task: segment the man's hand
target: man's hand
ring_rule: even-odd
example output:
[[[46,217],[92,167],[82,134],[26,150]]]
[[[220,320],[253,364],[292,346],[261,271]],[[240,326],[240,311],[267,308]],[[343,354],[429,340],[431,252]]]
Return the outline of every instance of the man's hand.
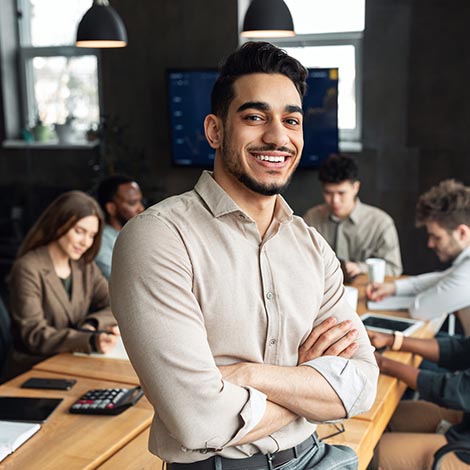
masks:
[[[366,290],[366,294],[367,298],[373,301],[378,301],[382,300],[386,297],[396,294],[396,287],[394,282],[386,282],[384,283],[375,283],[367,285]]]
[[[360,266],[357,263],[349,261],[344,263],[344,267],[346,268],[344,268],[347,274],[350,278],[354,277],[362,273]]]
[[[350,358],[357,349],[358,345],[355,341],[358,335],[358,331],[352,327],[352,323],[349,319],[338,324],[336,318],[329,317],[313,329],[306,340],[299,349],[299,354],[298,365],[319,357],[327,355],[338,356]]]
[[[380,349],[381,349],[385,347],[391,347],[393,343],[395,337],[391,334],[382,333],[374,331],[368,330],[367,329],[367,333],[372,344],[375,348]]]

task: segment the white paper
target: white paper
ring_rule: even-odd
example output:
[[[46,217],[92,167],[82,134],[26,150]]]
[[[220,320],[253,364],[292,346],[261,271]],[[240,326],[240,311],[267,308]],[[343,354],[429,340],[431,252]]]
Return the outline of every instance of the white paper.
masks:
[[[389,296],[378,302],[370,301],[367,302],[367,306],[368,310],[408,310],[412,305],[414,300],[414,296],[401,296],[393,295]]]
[[[103,354],[94,352],[89,354],[75,352],[74,355],[81,355],[97,357],[106,358],[120,359],[129,360],[128,356],[123,343],[121,336],[118,336],[117,342],[115,346],[109,353]]]
[[[0,462],[6,457],[13,452],[25,442],[41,428],[40,424],[34,423],[29,423],[6,421],[0,420]]]

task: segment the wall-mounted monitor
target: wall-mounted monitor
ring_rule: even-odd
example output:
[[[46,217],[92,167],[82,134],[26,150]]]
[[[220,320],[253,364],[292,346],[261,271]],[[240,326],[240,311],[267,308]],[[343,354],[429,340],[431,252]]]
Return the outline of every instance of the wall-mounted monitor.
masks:
[[[200,69],[173,69],[167,71],[167,76],[172,164],[179,166],[195,166],[212,169],[214,157],[214,151],[208,144],[204,135],[203,121],[206,115],[210,113],[210,94],[214,83],[218,75],[218,71],[213,69],[204,70]],[[299,168],[318,168],[322,161],[331,154],[338,152],[338,119],[337,115],[338,81],[338,68],[318,68],[308,70],[307,84],[308,88],[303,101],[304,117],[304,148]]]

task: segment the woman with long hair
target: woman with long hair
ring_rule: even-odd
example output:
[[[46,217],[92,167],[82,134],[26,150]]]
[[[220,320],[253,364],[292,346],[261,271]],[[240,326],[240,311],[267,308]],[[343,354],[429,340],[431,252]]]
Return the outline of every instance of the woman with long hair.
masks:
[[[108,284],[93,260],[99,250],[104,223],[102,212],[95,199],[80,191],[70,191],[59,196],[49,205],[28,233],[20,247],[9,277],[10,304],[12,320],[13,344],[6,362],[3,378],[9,378],[26,370],[36,363],[56,353],[63,352],[108,352],[116,343],[119,332],[109,306]]]

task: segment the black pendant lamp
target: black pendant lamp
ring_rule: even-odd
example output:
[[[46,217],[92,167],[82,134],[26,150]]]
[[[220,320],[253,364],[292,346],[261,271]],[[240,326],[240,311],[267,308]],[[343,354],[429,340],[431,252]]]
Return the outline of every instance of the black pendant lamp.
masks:
[[[94,0],[92,6],[85,14],[78,25],[76,43],[76,47],[99,48],[118,48],[127,46],[127,33],[124,24],[122,20],[114,8],[110,6],[108,0]]]
[[[288,8],[283,0],[252,0],[252,1],[245,15],[243,27],[241,35],[245,37],[258,38],[267,38],[295,36],[292,17]]]

